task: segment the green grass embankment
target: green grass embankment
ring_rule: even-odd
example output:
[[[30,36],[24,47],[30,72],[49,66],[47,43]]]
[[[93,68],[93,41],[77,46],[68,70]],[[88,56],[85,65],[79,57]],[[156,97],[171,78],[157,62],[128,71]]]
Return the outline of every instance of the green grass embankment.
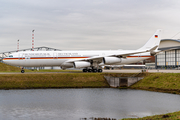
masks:
[[[0,72],[17,72],[21,71],[21,69],[17,67],[8,65],[0,62]]]
[[[124,120],[180,120],[180,111],[178,112],[171,113],[159,115],[149,116],[141,118],[131,118],[121,119]]]
[[[142,80],[130,87],[130,88],[135,89],[139,89],[153,91],[164,92],[176,94],[180,94],[180,74],[178,73],[148,73]]]
[[[102,74],[84,73],[77,73],[79,74],[73,73],[64,73],[58,74],[52,73],[54,74],[49,73],[51,74],[5,74],[0,75],[0,89],[28,89],[47,88],[96,88],[109,87],[108,83],[105,80]]]

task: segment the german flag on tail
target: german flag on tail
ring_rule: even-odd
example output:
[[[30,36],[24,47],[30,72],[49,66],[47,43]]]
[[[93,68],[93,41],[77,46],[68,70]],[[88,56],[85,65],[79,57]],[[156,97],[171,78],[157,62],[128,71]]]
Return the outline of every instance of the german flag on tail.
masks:
[[[158,35],[155,35],[155,38],[158,38]]]

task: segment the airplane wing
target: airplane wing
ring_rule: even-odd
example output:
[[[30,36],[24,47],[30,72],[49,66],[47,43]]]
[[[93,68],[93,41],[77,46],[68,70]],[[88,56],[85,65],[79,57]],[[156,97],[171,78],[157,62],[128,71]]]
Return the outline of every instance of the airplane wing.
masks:
[[[152,50],[144,50],[142,51],[137,51],[128,53],[118,54],[110,55],[106,57],[117,57],[126,58],[128,56],[141,53],[150,52]]]
[[[97,60],[101,60],[105,57],[115,57],[126,58],[128,56],[141,53],[150,52],[152,50],[154,50],[154,47],[149,50],[143,50],[139,51],[141,50],[137,50],[134,52],[129,52],[117,54],[112,54],[101,56],[95,56],[87,58],[80,59],[70,60],[69,60],[65,62],[72,63],[78,61],[89,61],[94,60],[92,61]]]

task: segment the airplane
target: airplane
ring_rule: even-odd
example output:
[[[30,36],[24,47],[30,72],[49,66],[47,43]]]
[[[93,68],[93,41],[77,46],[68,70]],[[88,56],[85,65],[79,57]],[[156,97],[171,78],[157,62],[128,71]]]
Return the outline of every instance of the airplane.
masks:
[[[162,29],[158,29],[153,35],[147,42],[145,45],[140,48],[136,50],[107,50],[77,51],[26,51],[13,53],[3,59],[3,62],[10,65],[15,66],[22,66],[21,73],[25,72],[23,68],[24,67],[38,67],[55,66],[59,66],[63,69],[70,68],[83,68],[82,72],[102,72],[102,66],[109,65],[121,65],[133,63],[147,59],[154,55],[156,50],[158,47],[160,42]]]

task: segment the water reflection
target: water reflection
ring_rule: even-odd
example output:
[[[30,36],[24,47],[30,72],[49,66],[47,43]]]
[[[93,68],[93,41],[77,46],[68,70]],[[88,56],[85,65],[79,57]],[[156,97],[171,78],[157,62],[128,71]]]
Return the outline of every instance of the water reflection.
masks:
[[[129,117],[141,117],[149,115],[160,114],[169,112],[180,111],[180,95],[177,95],[162,93],[151,92],[138,90],[122,90],[116,89],[105,88],[101,89],[57,89],[35,90],[0,90],[0,119],[12,120],[24,120],[24,119],[28,120],[37,119],[42,120],[40,119],[47,120],[51,119],[57,120],[55,119],[66,120],[78,120],[81,118],[99,117],[106,118],[104,117],[110,118],[114,118],[119,119]]]

